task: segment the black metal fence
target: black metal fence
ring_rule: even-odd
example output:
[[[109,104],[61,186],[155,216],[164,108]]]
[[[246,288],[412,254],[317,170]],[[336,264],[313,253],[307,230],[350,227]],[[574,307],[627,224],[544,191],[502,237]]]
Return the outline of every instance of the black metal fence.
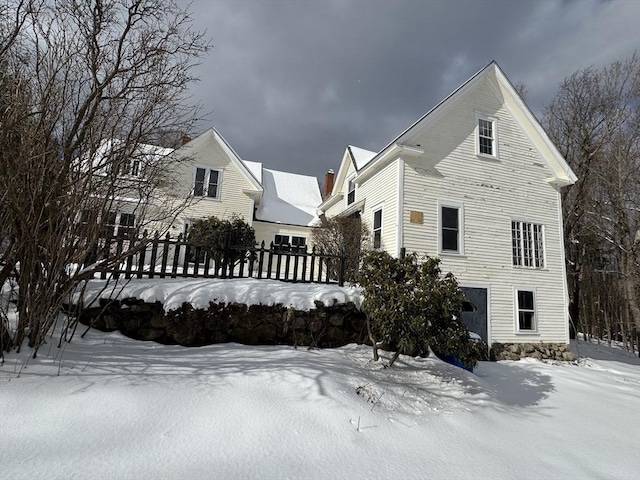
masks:
[[[227,245],[223,248],[215,250],[192,246],[182,235],[172,239],[169,234],[161,238],[157,233],[151,237],[146,232],[140,237],[110,237],[101,240],[91,261],[98,261],[98,271],[100,278],[175,278],[182,277],[223,278],[247,278],[270,279],[292,282],[315,283],[337,283],[344,286],[345,256],[328,254],[317,248],[298,247],[287,244],[270,244],[268,249],[263,241],[261,245],[250,248]],[[113,262],[114,257],[119,261]]]

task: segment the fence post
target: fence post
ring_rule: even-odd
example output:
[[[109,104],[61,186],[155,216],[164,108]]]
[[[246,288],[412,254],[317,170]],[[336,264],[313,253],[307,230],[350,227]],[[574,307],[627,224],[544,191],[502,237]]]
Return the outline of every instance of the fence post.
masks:
[[[315,245],[312,247],[311,256],[310,271],[309,280],[312,284],[314,280],[315,265],[316,259],[316,247]]]
[[[230,241],[228,235],[225,239],[224,247],[223,251],[222,272],[221,278],[227,278],[228,269],[229,263],[229,258],[230,252],[229,245]]]
[[[286,257],[285,262],[285,278],[284,276],[285,281],[289,281],[289,276],[291,253],[291,245],[289,244],[287,248],[288,251],[285,253]]]
[[[148,234],[147,230],[144,229],[142,242],[144,243],[143,247],[140,249],[139,254],[137,269],[137,278],[142,278],[144,271],[144,265],[147,247],[147,240]]]
[[[293,276],[293,281],[296,282],[298,281],[298,275],[299,261],[300,251],[301,247],[295,247],[296,249],[294,253],[294,257]]]
[[[161,263],[160,278],[165,278],[166,269],[168,261],[168,257],[170,241],[170,236],[169,232],[167,232],[163,244],[162,262]]]
[[[205,251],[205,256],[203,270],[204,268],[204,275],[205,279],[210,277],[209,268],[210,270],[211,256],[211,252],[209,248],[208,247]]]
[[[302,252],[303,258],[302,256],[303,262],[301,276],[301,280],[302,282],[306,282],[307,261],[308,259],[308,249],[306,245],[304,247],[304,252]]]
[[[200,261],[200,257],[202,249],[199,245],[195,249],[194,270],[194,277],[198,277],[199,275]]]
[[[269,254],[268,259],[267,274],[267,278],[270,279],[271,277],[272,265],[273,261],[274,249],[274,245],[273,240],[270,244]]]
[[[181,244],[182,234],[178,234],[177,240],[174,245],[174,253],[171,274],[171,278],[176,278],[177,276],[177,271],[179,260],[180,250]]]
[[[340,251],[339,266],[338,279],[338,283],[340,287],[344,286],[344,280],[346,264],[345,255],[345,249],[344,245],[342,245]]]
[[[257,279],[262,279],[263,268],[264,262],[265,245],[264,240],[261,243],[261,244],[258,263],[258,274]]]
[[[150,267],[149,278],[154,278],[155,269],[157,258],[157,253],[159,236],[159,232],[156,230],[153,237],[152,244],[150,263]]]

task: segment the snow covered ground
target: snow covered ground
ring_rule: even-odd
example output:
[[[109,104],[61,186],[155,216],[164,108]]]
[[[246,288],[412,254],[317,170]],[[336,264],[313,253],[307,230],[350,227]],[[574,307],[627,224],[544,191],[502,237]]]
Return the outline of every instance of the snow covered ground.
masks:
[[[392,369],[371,362],[369,348],[353,345],[331,350],[312,350],[281,346],[248,347],[231,343],[190,349],[135,341],[116,333],[91,332],[83,339],[77,337],[60,351],[53,340],[42,348],[39,357],[25,364],[26,355],[10,354],[0,369],[0,479],[369,479],[633,479],[640,470],[640,361],[626,352],[582,343],[577,346],[582,359],[577,364],[553,364],[530,360],[481,363],[474,375],[433,358],[417,359],[402,357]]]

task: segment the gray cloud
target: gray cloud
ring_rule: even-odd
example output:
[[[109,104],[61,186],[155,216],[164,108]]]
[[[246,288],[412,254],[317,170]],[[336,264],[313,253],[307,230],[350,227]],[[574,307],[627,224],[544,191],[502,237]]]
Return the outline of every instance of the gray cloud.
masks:
[[[280,0],[194,0],[190,6],[197,29],[206,29],[215,47],[196,72],[202,80],[191,89],[195,100],[202,102],[209,115],[199,126],[201,131],[214,124],[242,158],[263,162],[267,167],[322,177],[328,168],[337,168],[347,143],[374,150],[381,148],[489,61],[496,59],[513,83],[526,84],[529,104],[537,115],[553,97],[561,81],[576,70],[590,65],[601,66],[630,55],[640,47],[640,2],[633,0],[472,1]]]

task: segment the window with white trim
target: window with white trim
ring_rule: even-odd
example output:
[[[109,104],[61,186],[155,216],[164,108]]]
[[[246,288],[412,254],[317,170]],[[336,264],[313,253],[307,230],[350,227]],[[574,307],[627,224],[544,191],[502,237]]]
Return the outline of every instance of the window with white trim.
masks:
[[[303,251],[306,247],[306,237],[300,236],[292,236],[286,235],[276,234],[274,238],[274,250],[283,252],[290,251]]]
[[[355,181],[352,179],[348,181],[348,186],[347,191],[348,189],[347,196],[347,205],[351,205],[355,200],[355,192],[356,188]]]
[[[122,177],[140,177],[140,161],[138,160],[124,159],[118,166],[118,175]]]
[[[514,266],[534,268],[545,268],[544,253],[544,227],[540,224],[517,221],[511,221],[512,239],[512,254]]]
[[[463,254],[463,208],[461,204],[450,203],[442,202],[439,207],[439,221],[440,239],[439,237],[440,251],[443,253],[450,253]]]
[[[382,207],[373,212],[373,220],[372,224],[373,226],[372,230],[373,240],[373,249],[380,249],[382,245]]]
[[[108,212],[103,218],[102,226],[103,232],[103,236],[107,238],[113,238],[117,237],[128,238],[134,237],[136,233],[135,222],[135,214],[127,213]]]
[[[535,291],[531,290],[517,289],[516,293],[517,331],[522,332],[535,332],[537,328],[535,302]]]
[[[221,170],[196,167],[195,171],[194,182],[193,195],[210,198],[219,199],[220,195],[220,188]]]
[[[476,114],[476,142],[477,146],[476,153],[483,156],[497,157],[496,132],[497,123],[495,118]]]

